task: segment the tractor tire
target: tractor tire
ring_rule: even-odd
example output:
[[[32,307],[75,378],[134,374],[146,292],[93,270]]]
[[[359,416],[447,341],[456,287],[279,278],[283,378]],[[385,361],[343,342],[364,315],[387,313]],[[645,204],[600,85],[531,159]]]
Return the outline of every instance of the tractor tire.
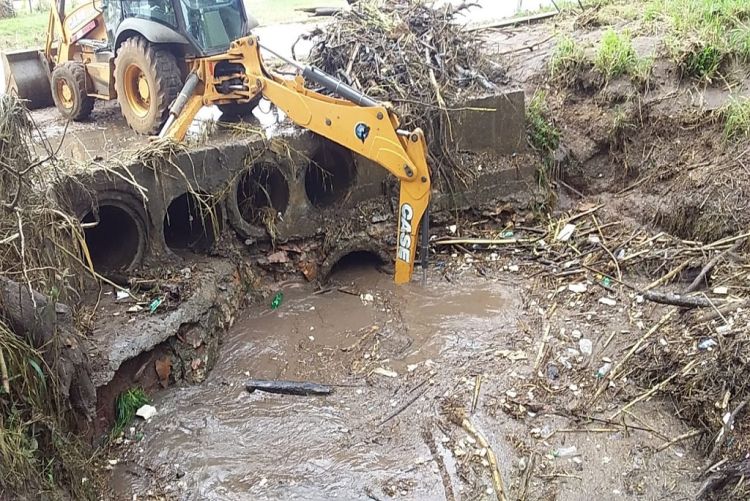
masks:
[[[94,106],[94,98],[88,95],[89,80],[85,67],[82,63],[69,61],[58,65],[53,71],[51,77],[51,91],[54,102],[61,115],[67,119],[78,121],[88,118]]]
[[[156,134],[168,117],[169,107],[179,93],[182,87],[181,73],[175,56],[167,50],[152,45],[144,38],[135,36],[126,40],[120,46],[115,57],[114,83],[122,113],[131,128],[140,134]]]

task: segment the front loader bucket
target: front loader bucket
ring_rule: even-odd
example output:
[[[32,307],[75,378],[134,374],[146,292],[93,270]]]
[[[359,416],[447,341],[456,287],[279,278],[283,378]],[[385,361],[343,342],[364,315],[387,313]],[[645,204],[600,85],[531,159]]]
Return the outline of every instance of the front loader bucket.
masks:
[[[31,109],[46,107],[53,105],[48,71],[41,51],[34,49],[30,50],[23,50],[2,52],[2,67],[5,86],[4,92],[14,94],[27,101],[26,106]]]

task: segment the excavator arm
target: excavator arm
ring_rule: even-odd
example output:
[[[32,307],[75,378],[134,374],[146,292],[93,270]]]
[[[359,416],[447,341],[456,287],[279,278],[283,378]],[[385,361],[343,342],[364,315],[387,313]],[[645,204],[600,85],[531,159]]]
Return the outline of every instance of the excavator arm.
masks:
[[[423,237],[427,235],[427,213],[430,197],[430,179],[425,138],[421,130],[408,131],[399,130],[399,119],[391,109],[315,68],[304,67],[293,61],[286,61],[298,66],[302,73],[294,78],[285,78],[271,72],[264,67],[257,38],[251,36],[234,41],[226,54],[193,60],[191,73],[183,89],[170,110],[170,116],[160,135],[182,140],[195,116],[203,105],[222,104],[229,102],[247,102],[260,93],[280,109],[295,123],[335,142],[379,164],[400,180],[400,190],[395,277],[396,283],[405,283],[411,280],[416,252],[420,222],[424,222]],[[245,72],[239,82],[236,74],[215,79],[216,67],[239,63]],[[347,99],[341,99],[318,93],[305,87],[306,78]],[[423,267],[427,257],[422,255]]]

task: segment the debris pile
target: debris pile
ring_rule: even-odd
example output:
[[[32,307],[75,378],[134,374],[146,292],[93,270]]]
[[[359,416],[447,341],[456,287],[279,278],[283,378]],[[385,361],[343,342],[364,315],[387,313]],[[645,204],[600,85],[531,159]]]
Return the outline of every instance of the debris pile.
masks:
[[[30,147],[35,140],[36,129],[28,112],[17,98],[3,94],[0,99],[0,259],[0,463],[0,497],[20,495],[25,492],[50,493],[65,485],[69,496],[81,499],[93,497],[94,482],[83,482],[90,459],[79,444],[79,438],[68,431],[68,412],[72,406],[86,416],[94,415],[96,396],[89,375],[85,349],[77,335],[70,308],[56,302],[61,298],[78,300],[76,283],[71,277],[74,269],[82,264],[79,257],[82,232],[77,220],[64,213],[47,191],[59,172],[54,167],[54,154],[47,143],[48,158],[35,159]]]
[[[393,103],[404,121],[402,128],[409,129],[420,127],[425,131],[430,147],[430,159],[438,180],[453,186],[454,181],[467,181],[473,173],[462,163],[453,143],[450,112],[461,96],[494,92],[504,76],[500,66],[485,55],[482,41],[476,34],[464,30],[460,22],[460,13],[471,5],[433,7],[417,0],[401,0],[384,3],[369,0],[356,3],[351,10],[339,12],[336,20],[318,35],[311,52],[311,62],[328,73],[337,76],[375,99]]]
[[[623,221],[609,220],[600,213],[603,205],[581,204],[577,212],[549,221],[546,227],[528,227],[487,214],[486,225],[452,226],[447,231],[453,235],[436,240],[436,244],[464,252],[464,262],[485,274],[493,266],[540,279],[543,290],[554,290],[539,302],[547,332],[536,353],[535,372],[551,380],[565,378],[587,409],[602,404],[607,396],[622,398],[626,403],[609,402],[608,407],[616,406],[607,419],[616,421],[626,415],[633,406],[657,396],[666,396],[675,403],[676,415],[697,429],[679,439],[701,437],[698,443],[706,458],[704,494],[727,484],[726,477],[740,471],[750,443],[750,431],[746,414],[750,396],[750,300],[747,283],[750,278],[750,256],[746,253],[750,234],[746,232],[707,243],[680,239],[666,233],[628,227]],[[585,320],[558,333],[550,333],[549,325],[558,310],[571,308],[586,312]],[[603,335],[593,342],[577,329],[583,325]],[[571,365],[569,352],[583,356],[583,365]]]

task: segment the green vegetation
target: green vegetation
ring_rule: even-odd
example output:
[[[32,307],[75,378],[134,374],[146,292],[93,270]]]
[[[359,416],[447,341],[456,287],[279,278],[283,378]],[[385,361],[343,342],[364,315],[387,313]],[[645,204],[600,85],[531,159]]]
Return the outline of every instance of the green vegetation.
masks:
[[[59,486],[65,485],[73,499],[92,499],[96,497],[93,478],[83,483],[91,459],[82,453],[85,449],[74,434],[67,431],[64,415],[66,406],[58,400],[57,381],[45,363],[40,353],[11,331],[4,322],[0,319],[0,364],[2,384],[0,384],[0,498],[25,492],[34,493],[41,499],[55,498],[59,493]]]
[[[628,32],[619,33],[610,28],[603,35],[594,60],[594,68],[599,71],[606,81],[624,75],[631,75],[640,63],[637,55],[633,47],[631,37]]]
[[[727,140],[736,140],[750,138],[750,99],[746,98],[732,99],[721,112],[725,122],[724,131],[724,135]]]
[[[585,54],[583,49],[571,36],[562,36],[558,41],[550,61],[550,74],[552,79],[569,85],[574,81],[575,77],[581,70],[584,66],[586,62]]]
[[[670,30],[665,41],[672,55],[681,68],[684,75],[709,82],[718,76],[722,65],[729,57],[736,57],[746,61],[750,60],[750,27],[747,23],[750,19],[750,3],[746,0],[651,0],[646,9],[645,20],[662,20],[666,22]]]
[[[135,415],[137,410],[142,406],[150,403],[150,399],[141,388],[132,388],[119,395],[116,401],[116,418],[112,433],[113,437],[119,435],[131,421]]]
[[[25,14],[19,13],[16,17],[0,20],[0,50],[30,48],[40,48],[45,44],[48,18],[49,13],[43,12],[37,12],[30,14]]]
[[[0,20],[0,50],[31,48],[40,48],[46,40],[46,31],[48,19],[48,11],[43,12],[25,13],[21,12],[14,18]],[[314,0],[256,0],[249,2],[250,14],[258,20],[261,25],[265,26],[282,23],[293,22],[300,22],[309,19],[309,15],[295,9],[320,6],[321,2]],[[344,0],[330,0],[323,3],[327,6],[343,6],[347,4]]]
[[[528,145],[542,157],[542,167],[538,172],[540,186],[546,189],[550,187],[552,181],[557,175],[554,155],[559,146],[561,133],[549,117],[549,110],[546,102],[547,96],[544,91],[537,91],[529,102],[526,111]]]

